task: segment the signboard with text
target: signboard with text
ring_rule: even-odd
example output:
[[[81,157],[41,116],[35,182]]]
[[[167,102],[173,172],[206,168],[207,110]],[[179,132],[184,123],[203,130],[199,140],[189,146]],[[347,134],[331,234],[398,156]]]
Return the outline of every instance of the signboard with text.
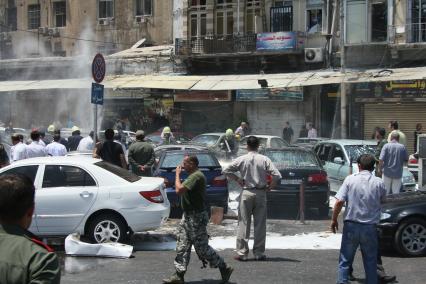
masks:
[[[91,98],[91,102],[92,104],[103,105],[104,95],[104,85],[95,83],[92,83]]]
[[[190,91],[188,92],[175,94],[174,97],[174,101],[177,102],[209,102],[230,101],[231,99],[231,95],[230,91]]]
[[[300,49],[304,47],[305,38],[304,33],[300,32],[272,32],[268,33],[261,33],[257,34],[256,47],[256,51],[276,51],[289,50]]]
[[[239,101],[303,101],[303,92],[302,88],[296,87],[289,88],[262,89],[242,90],[236,90],[236,100]]]
[[[354,96],[356,102],[370,102],[387,101],[391,102],[398,101],[421,101],[426,100],[426,80],[402,80],[400,81],[376,82],[358,83],[354,85]]]

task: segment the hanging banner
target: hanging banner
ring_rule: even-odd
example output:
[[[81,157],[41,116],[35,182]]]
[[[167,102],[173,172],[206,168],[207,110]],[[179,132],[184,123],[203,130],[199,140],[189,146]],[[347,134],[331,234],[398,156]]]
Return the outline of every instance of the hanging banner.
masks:
[[[190,91],[188,92],[182,93],[178,93],[174,95],[174,101],[177,102],[209,102],[230,101],[231,99],[231,92],[229,91]]]
[[[289,88],[262,89],[244,90],[236,90],[236,100],[239,101],[303,101],[303,89],[300,87],[293,87]]]
[[[387,101],[391,102],[396,101],[422,101],[426,99],[426,80],[403,80],[399,81],[377,82],[358,83],[354,85],[355,102],[366,102]]]
[[[304,47],[305,40],[305,36],[303,32],[275,32],[271,33],[261,33],[257,34],[256,47],[256,51],[276,51],[285,50],[300,49]]]

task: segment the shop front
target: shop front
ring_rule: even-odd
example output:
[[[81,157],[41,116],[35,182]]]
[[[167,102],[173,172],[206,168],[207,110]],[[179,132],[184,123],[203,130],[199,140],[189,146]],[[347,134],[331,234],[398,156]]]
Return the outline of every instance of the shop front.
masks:
[[[426,80],[407,80],[405,81],[371,82],[365,83],[353,84],[351,95],[354,109],[361,109],[363,120],[363,129],[362,133],[364,139],[371,139],[373,131],[375,127],[382,127],[389,131],[388,124],[390,120],[397,120],[399,123],[399,128],[407,135],[407,147],[410,153],[414,152],[414,133],[417,123],[420,123],[426,127],[426,112],[423,111],[426,107]]]

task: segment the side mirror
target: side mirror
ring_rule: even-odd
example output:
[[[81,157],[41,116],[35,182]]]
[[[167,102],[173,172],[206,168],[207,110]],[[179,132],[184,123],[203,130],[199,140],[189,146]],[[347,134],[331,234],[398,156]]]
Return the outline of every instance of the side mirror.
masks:
[[[334,163],[343,165],[345,163],[344,160],[343,161],[341,157],[335,157],[333,161]]]

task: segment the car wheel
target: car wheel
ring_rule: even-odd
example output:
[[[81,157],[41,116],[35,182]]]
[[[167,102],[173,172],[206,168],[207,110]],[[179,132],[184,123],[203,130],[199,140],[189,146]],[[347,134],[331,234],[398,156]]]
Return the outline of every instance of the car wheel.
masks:
[[[88,227],[87,237],[94,243],[115,242],[124,242],[127,238],[127,232],[126,225],[122,218],[116,215],[112,214],[103,214],[94,218],[90,223]]]
[[[395,238],[395,246],[399,253],[410,256],[417,256],[421,255],[426,254],[426,222],[424,219],[416,218],[411,218],[402,222],[399,227],[396,233]]]

